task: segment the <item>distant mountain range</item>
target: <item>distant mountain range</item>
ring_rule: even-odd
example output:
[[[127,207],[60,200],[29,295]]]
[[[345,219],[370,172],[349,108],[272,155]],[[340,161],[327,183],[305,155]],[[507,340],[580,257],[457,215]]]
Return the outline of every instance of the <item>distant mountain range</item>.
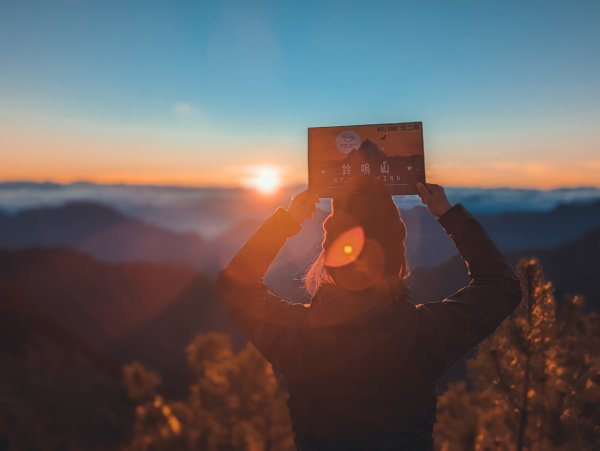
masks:
[[[0,251],[0,281],[18,287],[34,306],[46,312],[49,316],[65,325],[97,349],[105,349],[129,331],[157,315],[186,292],[198,276],[193,272],[182,267],[164,264],[147,263],[107,264],[85,254],[66,248],[29,248],[21,251]]]
[[[75,183],[66,185],[23,183],[0,183],[0,211],[12,212],[41,207],[56,207],[74,202],[97,203],[105,205],[128,216],[141,219],[148,223],[170,230],[180,232],[195,232],[207,237],[216,235],[244,220],[264,217],[279,205],[288,204],[292,193],[299,191],[299,187],[284,189],[271,196],[262,196],[253,190],[220,188],[196,188],[153,186],[101,185],[86,183]]]
[[[586,300],[586,308],[591,311],[600,312],[600,285],[597,280],[600,273],[600,227],[577,239],[553,248],[523,250],[512,252],[507,255],[510,260],[515,266],[520,259],[525,258],[537,257],[540,261],[544,270],[546,279],[553,283],[558,303],[566,295],[583,295]],[[442,299],[450,295],[468,283],[467,270],[465,265],[460,257],[456,256],[443,264],[432,269],[420,268],[415,271],[410,281],[412,297],[418,302],[428,302]]]
[[[117,185],[105,185],[81,182],[63,185],[48,183],[16,182],[12,183],[0,183],[0,211],[11,212],[44,206],[59,206],[69,202],[82,201],[105,204],[127,215],[170,230],[184,232],[194,231],[207,238],[212,238],[246,220],[264,218],[279,205],[287,205],[291,196],[302,190],[304,186],[296,186],[282,189],[274,195],[264,197],[252,190],[219,188]],[[450,187],[445,190],[453,203],[461,202],[476,214],[488,214],[518,211],[530,212],[539,211],[548,211],[561,204],[588,202],[600,199],[600,189],[589,187],[546,190],[501,188],[491,189]],[[406,210],[421,204],[417,196],[396,196],[394,199],[398,206]],[[324,199],[319,206],[326,211],[330,209],[329,199]]]
[[[179,264],[196,271],[213,274],[224,265],[260,225],[265,218],[246,219],[210,239],[204,238],[195,233],[182,233],[156,226],[124,214],[108,206],[86,202],[77,202],[55,207],[41,207],[0,216],[0,249],[21,249],[32,246],[65,246],[85,252],[107,262],[134,262],[138,261]],[[560,205],[547,212],[516,212],[477,216],[503,251],[551,247],[573,240],[600,225],[600,202]],[[401,212],[407,227],[407,259],[412,268],[437,266],[456,254],[456,249],[435,218],[423,207],[415,207]],[[318,209],[314,219],[307,221],[299,234],[288,241],[274,267],[306,268],[318,254],[323,237],[322,223],[328,212]]]
[[[17,249],[32,246],[68,246],[85,252],[107,261],[140,261],[177,263],[200,270],[212,264],[213,257],[208,243],[195,233],[180,233],[161,228],[127,216],[110,207],[94,203],[84,202],[73,202],[60,207],[44,207],[21,211],[9,216],[0,217],[0,248]]]
[[[226,332],[241,341],[241,336],[232,325],[222,304],[217,300],[212,279],[196,274],[185,268],[173,265],[142,263],[114,264],[102,262],[85,254],[64,248],[33,248],[20,251],[0,251],[0,283],[20,293],[35,310],[41,312],[51,321],[63,325],[84,343],[122,363],[138,360],[167,376],[167,391],[176,390],[186,373],[185,347],[199,332],[218,331]],[[2,305],[7,301],[0,299]]]
[[[553,248],[545,249],[533,249],[522,251],[518,251],[508,254],[511,261],[515,263],[522,258],[537,257],[541,262],[547,279],[553,283],[559,303],[564,295],[584,295],[587,310],[600,312],[600,286],[597,281],[600,274],[600,229],[596,229],[573,241]]]
[[[521,249],[544,248],[553,247],[574,240],[583,234],[600,226],[600,200],[584,204],[562,204],[547,212],[509,212],[492,215],[481,215],[477,216],[499,247],[505,251],[513,251]]]

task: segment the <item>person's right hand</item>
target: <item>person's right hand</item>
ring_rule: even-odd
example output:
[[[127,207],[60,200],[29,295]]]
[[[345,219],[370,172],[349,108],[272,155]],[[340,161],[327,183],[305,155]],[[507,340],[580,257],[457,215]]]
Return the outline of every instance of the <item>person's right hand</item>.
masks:
[[[316,208],[316,204],[319,200],[319,196],[316,192],[312,192],[307,189],[292,198],[290,205],[287,210],[289,215],[293,218],[300,224],[301,224],[307,219],[313,216]]]
[[[421,183],[417,183],[416,187],[420,198],[421,198],[422,203],[426,205],[430,212],[438,218],[448,211],[452,206],[448,200],[442,186],[435,184],[429,184],[425,185]]]

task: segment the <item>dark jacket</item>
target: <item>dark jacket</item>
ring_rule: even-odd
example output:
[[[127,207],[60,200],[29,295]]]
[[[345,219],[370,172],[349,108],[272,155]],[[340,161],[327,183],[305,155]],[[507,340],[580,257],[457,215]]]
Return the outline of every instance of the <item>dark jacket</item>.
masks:
[[[342,290],[334,285],[323,285],[310,304],[294,304],[281,300],[264,285],[263,276],[287,239],[302,228],[281,207],[263,224],[219,275],[218,289],[234,320],[251,341],[284,377],[289,391],[289,407],[298,446],[300,450],[333,449],[386,449],[427,450],[433,448],[432,434],[436,404],[436,382],[449,366],[494,330],[515,308],[521,300],[520,283],[513,270],[481,226],[459,203],[438,220],[454,241],[469,270],[470,284],[443,301],[414,305],[405,295],[381,297],[367,290],[359,293]]]

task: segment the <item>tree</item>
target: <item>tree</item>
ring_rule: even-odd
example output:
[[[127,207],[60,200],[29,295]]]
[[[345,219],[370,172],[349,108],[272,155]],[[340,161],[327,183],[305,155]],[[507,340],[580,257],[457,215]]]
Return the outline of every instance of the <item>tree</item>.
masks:
[[[522,260],[518,266],[525,298],[512,318],[507,319],[494,333],[479,346],[477,356],[468,365],[469,376],[474,385],[474,391],[467,391],[464,383],[453,383],[438,402],[438,420],[435,431],[437,448],[443,450],[465,449],[488,450],[580,450],[593,449],[600,440],[600,316],[583,314],[583,299],[578,296],[566,298],[559,317],[551,283],[544,280],[542,269],[536,259]]]
[[[294,444],[285,391],[276,377],[271,366],[250,343],[240,352],[236,354],[227,335],[211,333],[196,337],[187,348],[188,363],[194,374],[195,381],[191,386],[188,399],[180,402],[168,402],[154,392],[153,384],[156,380],[152,373],[138,366],[131,366],[125,374],[130,382],[137,381],[136,387],[127,389],[129,393],[135,393],[142,402],[137,408],[133,439],[127,449],[134,451],[166,450],[170,449],[187,450],[205,449],[210,450],[294,450]],[[140,387],[150,387],[141,397]]]

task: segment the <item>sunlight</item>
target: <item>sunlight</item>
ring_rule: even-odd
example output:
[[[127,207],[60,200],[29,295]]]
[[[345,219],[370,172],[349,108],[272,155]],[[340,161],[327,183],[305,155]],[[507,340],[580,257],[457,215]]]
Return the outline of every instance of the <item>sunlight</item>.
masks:
[[[257,166],[248,168],[249,176],[242,184],[246,187],[255,189],[261,193],[267,195],[274,193],[279,188],[281,184],[280,170],[276,167],[268,165]]]

